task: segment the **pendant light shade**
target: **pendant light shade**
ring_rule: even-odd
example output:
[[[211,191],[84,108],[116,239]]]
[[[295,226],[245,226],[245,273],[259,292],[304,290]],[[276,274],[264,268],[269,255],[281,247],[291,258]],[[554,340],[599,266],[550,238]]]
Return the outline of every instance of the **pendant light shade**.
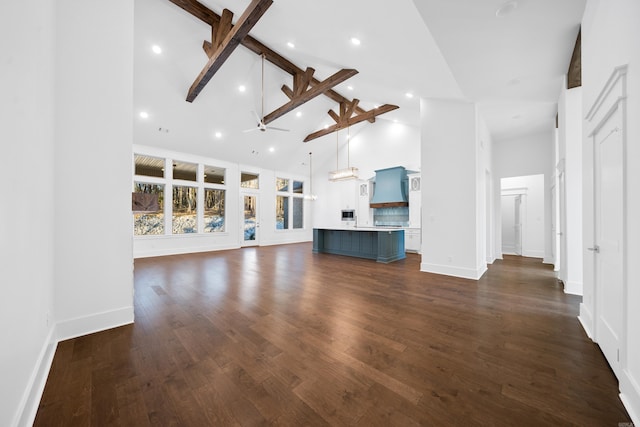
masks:
[[[338,135],[339,131],[336,131],[336,170],[329,172],[329,181],[335,182],[336,181],[340,181],[354,179],[358,179],[358,168],[352,167],[350,165],[350,146],[349,148],[350,140],[349,128],[348,126],[347,147],[347,168],[343,169],[339,169],[338,160]]]

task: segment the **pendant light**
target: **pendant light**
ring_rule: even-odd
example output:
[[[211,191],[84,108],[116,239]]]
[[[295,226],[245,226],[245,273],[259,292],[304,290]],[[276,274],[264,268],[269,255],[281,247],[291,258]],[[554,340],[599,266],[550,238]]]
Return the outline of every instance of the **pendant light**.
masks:
[[[350,165],[350,127],[347,127],[348,132],[347,139],[347,169],[339,169],[338,160],[338,135],[339,131],[336,131],[336,170],[329,172],[329,180],[334,182],[337,181],[356,179],[358,178],[358,168],[352,167]]]
[[[317,199],[317,194],[316,196],[313,192],[312,185],[312,152],[309,152],[309,192],[304,197],[304,199],[311,200],[313,200],[312,201]]]

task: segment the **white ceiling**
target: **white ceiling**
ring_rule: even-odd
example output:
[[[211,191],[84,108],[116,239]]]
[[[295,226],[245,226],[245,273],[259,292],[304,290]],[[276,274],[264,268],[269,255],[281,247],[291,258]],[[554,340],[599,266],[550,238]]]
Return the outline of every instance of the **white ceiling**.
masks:
[[[566,71],[586,0],[520,0],[517,8],[506,17],[497,18],[495,13],[502,0],[322,0],[275,0],[249,34],[302,68],[311,67],[316,70],[315,77],[322,80],[342,68],[356,68],[360,73],[336,87],[336,91],[350,99],[357,97],[365,110],[384,103],[399,105],[399,109],[381,116],[377,120],[396,120],[408,126],[418,126],[420,97],[466,99],[478,102],[494,138],[500,139],[547,129],[553,122],[562,76]],[[260,112],[260,57],[239,45],[192,104],[185,101],[188,89],[207,61],[201,42],[210,38],[210,28],[167,0],[135,0],[134,140],[136,144],[153,146],[294,173],[305,173],[309,150],[314,152],[314,162],[335,156],[334,136],[329,135],[305,144],[301,141],[308,134],[332,122],[326,111],[337,108],[337,104],[322,95],[273,122],[273,126],[288,128],[290,132],[242,132],[256,125],[252,111]],[[288,101],[279,88],[284,84],[293,85],[289,75],[267,62],[265,73],[265,115]],[[234,12],[234,22],[249,4],[249,0],[203,0],[204,4],[219,15],[225,6]],[[152,45],[159,45],[164,51],[159,56],[151,51]],[[349,39],[355,36],[363,42],[358,48]],[[149,112],[147,120],[137,116],[140,111]],[[247,87],[245,94],[238,91],[240,84]],[[408,91],[416,95],[411,100],[405,96]],[[296,45],[293,49],[286,46],[289,41]],[[355,126],[373,126],[377,124],[364,123]]]

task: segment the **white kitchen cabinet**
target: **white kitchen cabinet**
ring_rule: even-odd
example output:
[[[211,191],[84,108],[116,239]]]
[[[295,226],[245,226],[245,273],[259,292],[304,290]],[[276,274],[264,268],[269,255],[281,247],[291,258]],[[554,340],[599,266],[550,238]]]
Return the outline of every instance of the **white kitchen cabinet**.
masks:
[[[374,225],[373,220],[373,209],[371,209],[369,205],[370,201],[372,186],[370,180],[358,180],[356,189],[358,201],[357,214],[357,225],[360,227],[370,227]]]
[[[421,249],[421,230],[418,228],[409,228],[405,230],[405,252],[413,252],[420,253]]]
[[[409,202],[409,221],[408,228],[415,228],[419,229],[421,226],[421,179],[420,174],[408,174],[409,194],[408,200]]]

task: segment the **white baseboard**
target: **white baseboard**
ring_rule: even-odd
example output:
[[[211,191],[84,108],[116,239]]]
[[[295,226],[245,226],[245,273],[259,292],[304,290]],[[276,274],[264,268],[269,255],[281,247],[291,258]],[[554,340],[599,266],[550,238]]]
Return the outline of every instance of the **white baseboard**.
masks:
[[[555,265],[555,260],[553,258],[549,257],[543,257],[543,264],[546,264]]]
[[[635,426],[640,426],[640,387],[629,371],[625,370],[624,369],[622,377],[619,382],[620,392],[619,396],[632,421]]]
[[[55,338],[55,327],[52,327],[46,339],[30,378],[28,384],[17,411],[14,420],[11,425],[15,427],[32,426],[35,419],[55,353],[57,346],[57,341]]]
[[[433,273],[438,274],[468,279],[477,280],[487,271],[486,265],[480,268],[476,269],[462,267],[458,267],[446,265],[441,265],[426,263],[421,263],[420,270],[423,272]]]
[[[56,326],[56,333],[58,341],[62,341],[73,338],[133,323],[134,319],[134,310],[132,306],[106,312],[93,314],[89,316],[58,322]]]
[[[545,254],[544,251],[536,250],[529,250],[523,249],[523,254],[521,254],[525,257],[537,258],[541,258],[543,259]]]
[[[240,245],[228,245],[214,246],[208,245],[192,247],[161,248],[157,248],[144,250],[136,250],[134,245],[134,259],[175,255],[206,252],[224,250],[240,249]]]
[[[578,319],[580,322],[588,337],[593,340],[593,317],[591,312],[587,306],[583,302],[580,305],[580,313]]]
[[[582,296],[583,294],[583,285],[581,282],[577,282],[567,281],[568,282],[564,282],[564,292],[567,294]]]

